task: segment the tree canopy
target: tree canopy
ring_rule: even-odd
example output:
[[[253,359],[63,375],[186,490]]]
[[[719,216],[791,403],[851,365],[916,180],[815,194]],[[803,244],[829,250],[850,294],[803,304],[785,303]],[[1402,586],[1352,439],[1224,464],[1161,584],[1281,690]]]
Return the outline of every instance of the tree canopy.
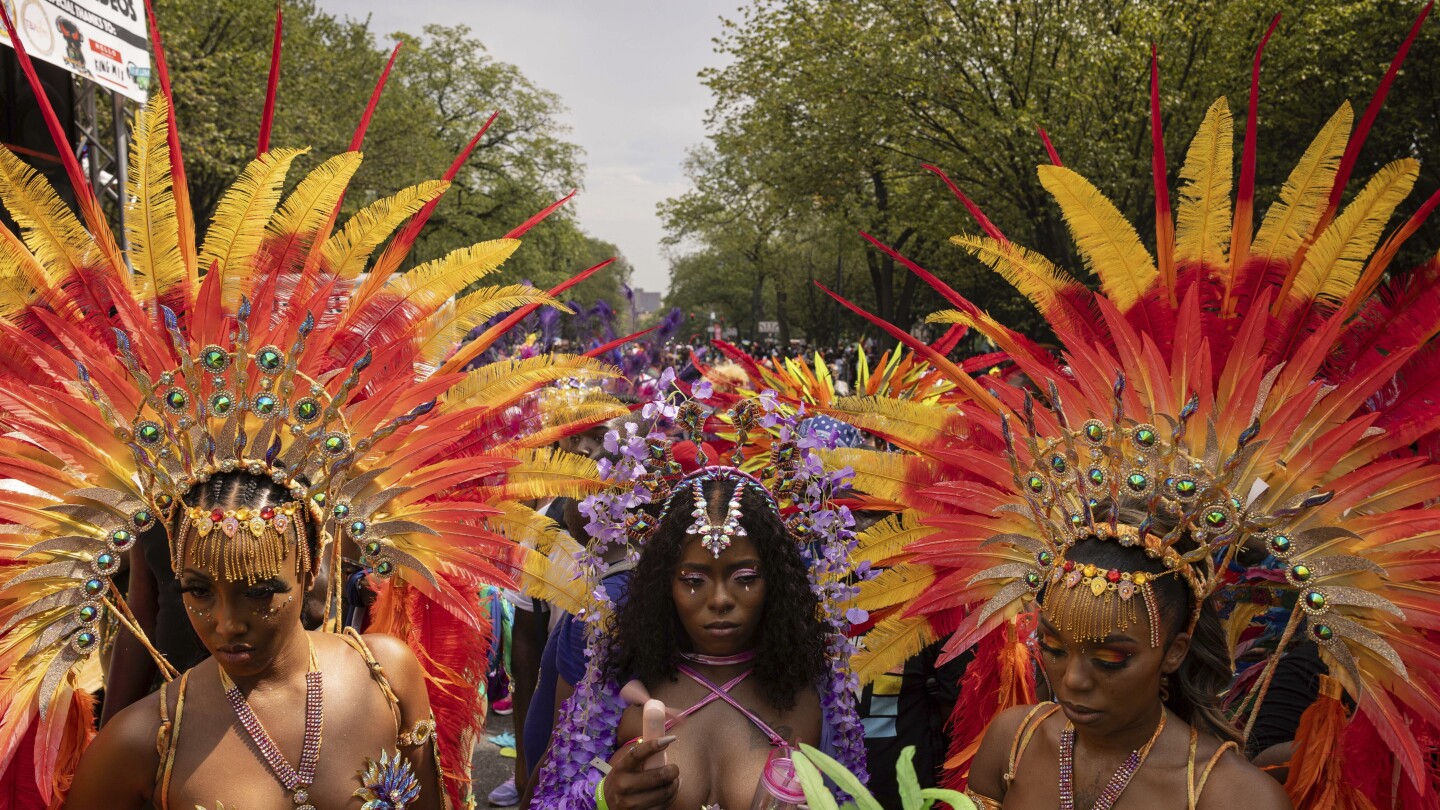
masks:
[[[1039,329],[1038,316],[1002,279],[946,242],[952,234],[978,232],[975,222],[923,163],[946,171],[1008,237],[1079,271],[1060,213],[1038,182],[1035,167],[1050,161],[1038,132],[1043,126],[1064,163],[1090,178],[1144,233],[1153,233],[1149,91],[1151,45],[1159,54],[1167,169],[1174,189],[1183,153],[1210,102],[1228,95],[1241,138],[1253,56],[1276,8],[1259,0],[868,0],[754,0],[716,41],[725,65],[702,74],[713,95],[709,143],[696,148],[687,166],[692,188],[661,206],[673,253],[671,301],[683,307],[728,309],[737,303],[718,274],[765,306],[763,315],[735,314],[734,321],[774,318],[821,340],[831,340],[833,305],[814,297],[812,280],[841,284],[848,297],[906,328],[938,305],[924,284],[855,234],[861,229],[938,273],[961,293],[1018,329]],[[1345,99],[1363,109],[1421,4],[1407,0],[1300,0],[1289,5],[1265,53],[1260,92],[1258,200],[1261,213],[1314,134]],[[1440,114],[1440,34],[1432,20],[1421,33],[1362,154],[1357,177],[1399,156],[1433,156]],[[1401,216],[1408,216],[1440,183],[1440,158],[1429,165]],[[1434,229],[1410,248],[1416,257],[1435,248]],[[846,315],[845,331],[859,332],[859,321]],[[712,280],[697,284],[686,276],[699,273]]]
[[[500,112],[434,213],[411,258],[424,262],[480,240],[498,237],[583,183],[583,154],[562,123],[563,105],[557,95],[534,84],[513,65],[494,59],[467,26],[428,25],[418,32],[394,33],[381,45],[367,22],[325,13],[311,0],[284,0],[285,42],[271,145],[312,148],[297,164],[291,178],[346,149],[395,42],[403,45],[362,147],[366,157],[345,201],[346,213],[419,181],[439,177],[494,111]],[[269,67],[275,8],[272,0],[158,0],[155,4],[171,70],[186,166],[198,222],[206,222],[220,196],[255,153]],[[504,281],[525,279],[544,289],[618,252],[614,246],[584,232],[572,212],[563,208],[525,236],[525,244],[497,275]],[[630,267],[623,259],[575,289],[573,295],[581,300],[618,299]]]

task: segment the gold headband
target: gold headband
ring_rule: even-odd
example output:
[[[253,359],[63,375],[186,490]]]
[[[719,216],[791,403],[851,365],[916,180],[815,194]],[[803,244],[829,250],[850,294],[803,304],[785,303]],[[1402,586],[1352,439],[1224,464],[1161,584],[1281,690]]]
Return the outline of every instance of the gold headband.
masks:
[[[192,507],[182,510],[181,522],[174,540],[172,563],[177,574],[183,569],[191,546],[189,539],[191,527],[195,529],[194,552],[198,563],[210,568],[224,579],[245,579],[248,584],[277,575],[293,543],[297,548],[296,571],[302,575],[311,569],[302,505],[292,501],[273,506],[229,510]]]

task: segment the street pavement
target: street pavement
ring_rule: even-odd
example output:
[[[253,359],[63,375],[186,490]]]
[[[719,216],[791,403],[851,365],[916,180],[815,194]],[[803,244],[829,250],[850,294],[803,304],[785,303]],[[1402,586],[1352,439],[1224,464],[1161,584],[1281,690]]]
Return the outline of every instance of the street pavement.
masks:
[[[500,716],[491,712],[488,717],[485,731],[477,742],[473,763],[473,788],[479,807],[493,806],[486,801],[487,794],[507,779],[513,777],[515,761],[512,757],[502,757],[496,745],[490,742],[488,737],[513,732],[514,724],[512,715]]]

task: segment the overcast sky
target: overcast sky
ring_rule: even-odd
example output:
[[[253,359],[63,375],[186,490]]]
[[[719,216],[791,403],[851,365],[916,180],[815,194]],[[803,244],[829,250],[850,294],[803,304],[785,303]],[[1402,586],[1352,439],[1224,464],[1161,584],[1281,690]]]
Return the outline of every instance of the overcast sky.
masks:
[[[533,82],[560,95],[569,112],[570,137],[586,151],[585,189],[575,202],[582,226],[591,234],[616,244],[635,267],[634,286],[663,291],[668,283],[668,268],[658,244],[662,234],[655,204],[686,189],[681,167],[686,148],[703,142],[703,118],[711,98],[696,76],[702,68],[719,63],[710,41],[721,32],[720,16],[735,18],[738,0],[319,0],[325,10],[358,18],[370,17],[372,30],[382,38],[397,29],[417,33],[428,23],[468,24],[496,58],[517,65]]]

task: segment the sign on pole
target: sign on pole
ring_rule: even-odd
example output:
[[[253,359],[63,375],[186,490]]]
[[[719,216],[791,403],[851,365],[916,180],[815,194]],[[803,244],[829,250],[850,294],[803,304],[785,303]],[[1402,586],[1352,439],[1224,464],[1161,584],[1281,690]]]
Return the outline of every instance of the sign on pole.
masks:
[[[0,0],[13,21],[30,57],[56,65],[126,97],[144,103],[151,85],[151,68],[143,0]],[[0,43],[13,47],[5,30],[0,26]]]

